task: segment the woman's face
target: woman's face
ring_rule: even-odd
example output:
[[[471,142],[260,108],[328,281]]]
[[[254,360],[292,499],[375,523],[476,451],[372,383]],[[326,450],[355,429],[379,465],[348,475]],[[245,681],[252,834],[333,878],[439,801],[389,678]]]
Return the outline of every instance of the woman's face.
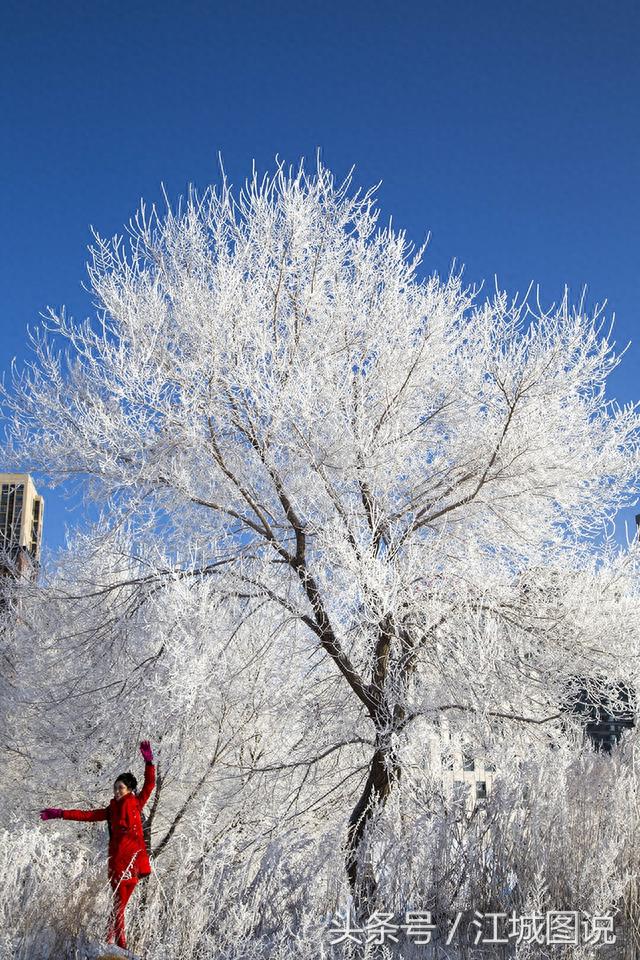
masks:
[[[118,800],[132,792],[122,781],[118,780],[114,784],[114,798]]]

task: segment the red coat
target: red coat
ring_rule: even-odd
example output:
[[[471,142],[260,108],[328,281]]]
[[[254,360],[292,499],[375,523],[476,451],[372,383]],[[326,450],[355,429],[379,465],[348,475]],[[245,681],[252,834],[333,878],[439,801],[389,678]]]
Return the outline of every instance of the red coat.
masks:
[[[110,831],[108,862],[109,875],[112,885],[116,886],[128,871],[133,878],[149,875],[151,869],[143,835],[141,812],[155,786],[155,766],[149,762],[145,766],[144,784],[139,794],[130,793],[119,800],[112,799],[106,808],[87,811],[81,810],[63,810],[63,818],[68,820],[87,821],[108,821]]]

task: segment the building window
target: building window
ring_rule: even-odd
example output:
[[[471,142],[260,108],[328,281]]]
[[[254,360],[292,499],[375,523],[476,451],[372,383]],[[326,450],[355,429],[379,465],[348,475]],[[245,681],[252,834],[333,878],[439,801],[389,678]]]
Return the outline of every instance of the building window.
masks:
[[[475,771],[475,764],[473,755],[467,750],[463,748],[462,757],[462,766],[464,771]]]
[[[1,548],[10,549],[19,546],[21,529],[22,513],[24,494],[24,484],[10,484],[3,484],[0,496],[0,536],[2,540]]]
[[[478,781],[476,784],[476,799],[480,800],[487,798],[487,789],[485,781]]]
[[[30,549],[32,556],[37,557],[39,545],[40,535],[41,507],[41,502],[39,498],[34,498],[33,505],[32,523]]]

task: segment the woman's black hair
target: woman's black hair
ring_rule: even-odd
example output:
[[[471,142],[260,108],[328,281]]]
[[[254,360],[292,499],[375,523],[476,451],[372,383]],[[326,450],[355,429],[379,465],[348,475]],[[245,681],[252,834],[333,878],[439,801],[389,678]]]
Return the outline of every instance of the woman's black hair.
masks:
[[[114,783],[120,781],[128,788],[134,792],[137,790],[137,780],[133,773],[129,772],[125,772],[117,776]]]

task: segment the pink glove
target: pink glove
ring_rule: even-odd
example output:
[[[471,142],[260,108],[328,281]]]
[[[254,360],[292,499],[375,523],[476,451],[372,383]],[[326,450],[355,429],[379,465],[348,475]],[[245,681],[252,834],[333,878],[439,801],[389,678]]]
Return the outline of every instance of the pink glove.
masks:
[[[140,744],[140,751],[145,762],[146,763],[153,763],[154,758],[153,753],[150,742],[147,740],[143,740]]]
[[[63,817],[63,810],[60,808],[45,808],[40,813],[40,819],[44,821],[51,819],[58,819]]]

